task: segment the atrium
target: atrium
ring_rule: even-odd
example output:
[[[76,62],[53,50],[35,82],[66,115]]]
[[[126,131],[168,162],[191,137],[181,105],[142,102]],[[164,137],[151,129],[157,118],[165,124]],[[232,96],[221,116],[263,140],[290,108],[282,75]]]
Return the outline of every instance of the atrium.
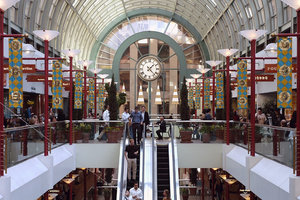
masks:
[[[300,81],[296,81],[300,74],[300,0],[68,0],[0,0],[0,200],[219,200],[300,200],[300,116],[300,89]]]

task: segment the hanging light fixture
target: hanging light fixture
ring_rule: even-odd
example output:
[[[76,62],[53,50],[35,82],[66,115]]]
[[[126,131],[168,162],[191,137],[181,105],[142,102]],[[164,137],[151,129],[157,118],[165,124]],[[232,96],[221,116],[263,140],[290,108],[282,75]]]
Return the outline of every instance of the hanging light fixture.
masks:
[[[138,105],[144,105],[144,98],[142,89],[142,85],[140,85],[140,87],[138,97],[138,102],[137,100]]]
[[[124,82],[122,88],[121,93],[126,93],[125,85]]]
[[[157,88],[155,100],[155,104],[159,104],[158,105],[162,104],[161,93],[160,92],[159,85],[157,85]]]
[[[172,104],[176,105],[179,104],[178,95],[177,88],[175,84],[174,89],[172,101]]]

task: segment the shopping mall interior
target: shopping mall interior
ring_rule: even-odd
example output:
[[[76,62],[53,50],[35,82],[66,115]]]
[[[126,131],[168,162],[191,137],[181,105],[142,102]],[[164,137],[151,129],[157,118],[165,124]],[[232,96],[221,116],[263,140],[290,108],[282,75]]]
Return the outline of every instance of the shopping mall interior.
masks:
[[[70,0],[0,0],[0,200],[214,200],[300,200],[300,119],[300,89],[300,82],[296,80],[300,72],[300,0]]]

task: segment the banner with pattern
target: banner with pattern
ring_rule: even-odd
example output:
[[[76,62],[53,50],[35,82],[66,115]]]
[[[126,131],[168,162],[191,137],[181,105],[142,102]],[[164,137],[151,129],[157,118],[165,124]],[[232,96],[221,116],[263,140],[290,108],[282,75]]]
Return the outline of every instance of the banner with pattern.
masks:
[[[53,61],[52,68],[52,108],[57,109],[63,109],[63,105],[62,88],[63,84],[62,71],[62,61]]]
[[[88,101],[88,109],[94,109],[94,98],[95,98],[94,94],[95,88],[94,80],[95,79],[91,78],[89,80],[89,86]]]
[[[104,109],[104,105],[105,95],[104,97],[105,93],[105,88],[104,84],[101,84],[99,87],[98,102],[99,102],[98,105],[99,110],[103,110]]]
[[[23,108],[23,76],[22,55],[22,38],[15,38],[13,39],[9,39],[9,107],[14,108]]]
[[[204,82],[204,109],[210,109],[210,79],[205,79]]]
[[[78,72],[78,70],[75,74],[75,87],[74,104],[74,109],[82,109],[82,98],[83,82],[83,72]]]
[[[277,107],[280,108],[292,108],[292,39],[290,38],[283,37],[278,39],[277,46],[278,47],[277,54],[277,103]]]
[[[195,109],[200,109],[201,103],[201,95],[200,97],[201,92],[201,88],[200,84],[196,84],[195,87]]]
[[[217,72],[216,75],[216,108],[219,109],[224,109],[224,82],[223,77],[224,77],[222,72]]]
[[[247,61],[245,60],[239,60],[237,64],[237,95],[238,93],[237,99],[238,105],[238,109],[248,109],[248,96],[247,75]]]
[[[193,108],[194,98],[194,92],[193,87],[189,87],[188,92],[188,104],[191,110]]]

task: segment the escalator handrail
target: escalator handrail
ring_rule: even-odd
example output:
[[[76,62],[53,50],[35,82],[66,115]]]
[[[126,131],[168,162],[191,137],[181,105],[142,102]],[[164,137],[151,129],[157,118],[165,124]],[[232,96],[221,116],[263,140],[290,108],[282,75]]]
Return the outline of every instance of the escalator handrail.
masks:
[[[171,133],[171,140],[172,152],[172,156],[173,172],[173,178],[174,200],[180,199],[180,197],[177,197],[177,178],[176,173],[178,173],[178,170],[176,169],[175,158],[175,146],[174,142],[175,144],[174,137],[174,128],[172,123],[170,123]]]
[[[123,148],[121,162],[121,173],[120,182],[120,186],[119,191],[120,189],[119,195],[120,193],[119,200],[123,200],[123,195],[124,197],[123,191],[124,187],[123,185],[124,179],[123,181],[124,173],[124,166],[125,156],[126,136],[127,138],[126,131],[126,125],[125,123],[125,127],[123,131],[123,137],[122,144],[121,148]],[[126,185],[125,186],[126,188]]]

